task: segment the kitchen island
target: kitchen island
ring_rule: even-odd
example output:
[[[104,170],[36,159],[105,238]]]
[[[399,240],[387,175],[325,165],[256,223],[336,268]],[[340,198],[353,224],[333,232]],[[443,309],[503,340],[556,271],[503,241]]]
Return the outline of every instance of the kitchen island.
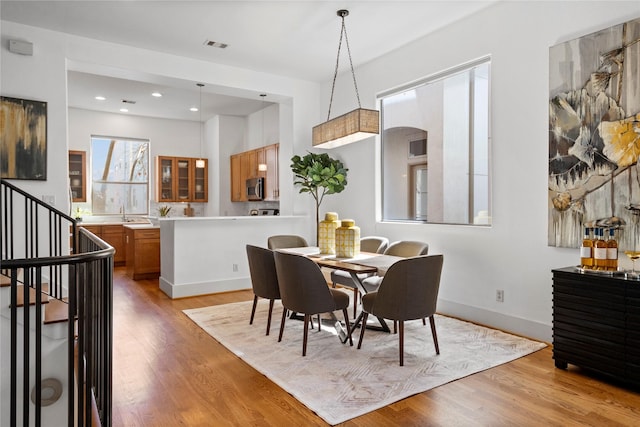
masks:
[[[266,247],[268,236],[282,234],[298,234],[309,240],[309,218],[305,216],[236,216],[234,217],[183,217],[159,219],[161,239],[161,270],[159,282],[160,289],[171,298],[177,298],[251,288],[246,251],[246,244]]]

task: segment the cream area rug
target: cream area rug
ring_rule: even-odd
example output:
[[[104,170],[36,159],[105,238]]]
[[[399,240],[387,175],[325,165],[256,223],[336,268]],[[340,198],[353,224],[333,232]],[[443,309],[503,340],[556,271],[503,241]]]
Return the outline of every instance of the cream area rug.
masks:
[[[331,320],[327,317],[320,332],[310,329],[306,356],[302,357],[302,321],[287,319],[282,342],[277,343],[282,306],[276,301],[269,337],[265,335],[268,306],[268,301],[260,299],[253,325],[248,325],[252,302],[242,302],[196,309],[184,310],[185,314],[210,335],[246,362],[285,390],[331,425],[337,424],[375,410],[407,397],[510,361],[544,348],[545,344],[515,336],[448,317],[437,315],[435,319],[441,355],[436,355],[429,325],[423,327],[422,320],[405,322],[405,342],[404,367],[399,367],[398,335],[367,329],[361,350],[356,349],[359,329],[354,333],[354,347],[341,343]],[[338,319],[343,313],[337,312]]]

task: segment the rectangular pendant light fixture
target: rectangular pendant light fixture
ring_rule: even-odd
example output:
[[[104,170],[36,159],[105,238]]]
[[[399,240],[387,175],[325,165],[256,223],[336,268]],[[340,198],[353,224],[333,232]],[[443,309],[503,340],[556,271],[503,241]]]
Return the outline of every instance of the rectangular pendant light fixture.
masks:
[[[348,113],[313,127],[312,132],[312,143],[313,147],[330,149],[361,140],[370,137],[379,133],[379,111],[367,109],[359,108]]]
[[[335,69],[329,105],[329,110],[326,122],[313,127],[312,132],[312,146],[315,148],[324,148],[328,149],[337,147],[364,139],[370,137],[379,133],[379,111],[368,109],[362,109],[361,104],[345,24],[345,18],[350,12],[345,9],[337,10],[337,15],[341,18],[342,24]],[[358,108],[344,115],[331,119],[331,108],[333,100],[343,38],[344,38],[348,53],[351,71],[353,79],[356,96],[358,103]]]

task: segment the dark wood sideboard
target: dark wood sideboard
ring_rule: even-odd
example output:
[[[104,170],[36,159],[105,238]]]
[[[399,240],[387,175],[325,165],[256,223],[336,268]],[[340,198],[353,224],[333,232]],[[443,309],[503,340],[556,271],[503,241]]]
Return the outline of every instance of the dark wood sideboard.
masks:
[[[557,368],[566,369],[569,363],[607,376],[634,386],[640,386],[640,280],[626,280],[623,276],[609,276],[591,273],[581,273],[574,266],[552,270],[553,276],[553,357]]]

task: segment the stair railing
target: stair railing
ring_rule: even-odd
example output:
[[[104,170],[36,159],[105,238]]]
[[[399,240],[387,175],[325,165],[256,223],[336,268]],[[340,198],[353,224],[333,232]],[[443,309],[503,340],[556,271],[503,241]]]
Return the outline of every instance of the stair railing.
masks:
[[[68,304],[66,375],[67,416],[64,422],[69,426],[111,425],[112,395],[111,387],[112,369],[112,312],[113,258],[115,250],[105,242],[86,230],[78,227],[74,219],[30,195],[2,179],[0,194],[2,221],[0,228],[2,259],[0,266],[4,275],[10,277],[10,343],[11,359],[9,419],[0,419],[0,424],[42,426],[43,401],[42,397],[43,337],[42,317],[43,297],[51,297]],[[23,303],[22,308],[18,308],[19,292]],[[1,342],[3,349],[8,344]]]

